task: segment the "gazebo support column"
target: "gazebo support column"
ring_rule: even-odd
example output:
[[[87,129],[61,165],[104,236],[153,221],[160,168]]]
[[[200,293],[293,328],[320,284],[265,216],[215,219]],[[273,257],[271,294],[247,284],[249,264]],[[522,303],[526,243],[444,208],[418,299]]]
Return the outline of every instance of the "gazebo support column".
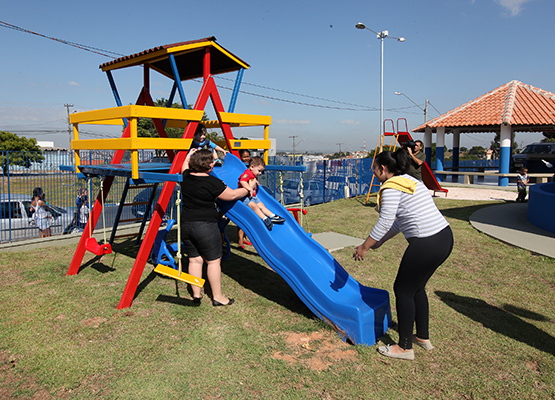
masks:
[[[509,173],[510,165],[511,152],[512,138],[512,126],[508,124],[502,124],[500,134],[500,153],[499,172],[502,174]],[[498,177],[498,186],[508,186],[509,181],[509,177]]]
[[[459,169],[459,163],[460,141],[460,132],[458,129],[454,129],[456,130],[453,130],[453,140],[452,149],[453,153],[452,158],[452,170],[454,171],[458,171]]]
[[[440,171],[444,171],[444,157],[445,135],[445,127],[441,126],[442,127],[437,127],[436,134],[436,170]]]
[[[430,167],[431,165],[432,145],[432,128],[428,127],[425,128],[424,139],[424,145],[425,149],[424,149],[426,157],[426,162]]]

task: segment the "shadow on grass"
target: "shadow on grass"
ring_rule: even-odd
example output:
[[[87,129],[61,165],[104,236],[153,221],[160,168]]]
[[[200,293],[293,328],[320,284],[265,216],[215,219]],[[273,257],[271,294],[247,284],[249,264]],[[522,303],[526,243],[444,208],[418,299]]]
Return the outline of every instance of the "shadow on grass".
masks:
[[[222,272],[234,280],[243,287],[261,296],[286,308],[291,311],[302,315],[308,318],[317,318],[298,297],[281,276],[271,270],[236,253],[232,253],[227,262],[222,265]]]
[[[544,316],[512,305],[505,305],[501,308],[491,305],[480,299],[470,297],[460,296],[450,292],[437,291],[435,292],[444,303],[458,312],[481,324],[485,327],[493,331],[506,336],[540,350],[549,354],[555,355],[555,338],[528,322],[524,321],[521,317],[540,321],[545,321],[549,319]]]
[[[95,256],[95,257],[80,266],[78,273],[79,273],[88,267],[90,267],[96,270],[101,273],[106,273],[115,271],[115,269],[101,262],[103,256]]]
[[[482,204],[480,205],[473,205],[464,207],[448,208],[440,208],[441,213],[446,217],[449,218],[457,219],[465,221],[469,221],[471,215],[478,210],[483,208],[488,207],[495,205],[496,204]]]

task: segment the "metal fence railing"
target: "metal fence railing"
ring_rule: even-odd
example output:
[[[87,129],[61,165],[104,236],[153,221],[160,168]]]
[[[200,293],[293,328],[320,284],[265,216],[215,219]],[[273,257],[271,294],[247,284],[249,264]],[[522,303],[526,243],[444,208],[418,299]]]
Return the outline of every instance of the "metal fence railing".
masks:
[[[40,187],[45,194],[45,199],[51,207],[52,219],[51,231],[52,235],[66,234],[83,230],[83,225],[79,221],[77,210],[79,196],[92,194],[92,205],[100,185],[99,178],[86,179],[59,167],[73,165],[73,152],[58,150],[39,153],[7,152],[0,152],[3,169],[3,173],[0,180],[0,243],[38,237],[39,232],[34,220],[31,206],[33,189]],[[300,203],[301,185],[304,203],[308,205],[337,200],[346,196],[354,196],[366,193],[372,175],[370,169],[372,159],[342,160],[304,162],[307,171],[303,173],[295,172],[266,171],[261,180],[261,184],[280,201],[283,197],[284,204]],[[110,228],[113,224],[126,180],[116,176],[105,204],[106,227]],[[90,165],[110,163],[114,151],[81,151],[81,163]],[[125,202],[143,202],[150,198],[151,188],[130,191]],[[145,206],[124,207],[122,219],[130,219],[143,216]],[[140,152],[140,162],[157,161],[156,153],[152,151]],[[281,165],[294,165],[287,157],[271,157],[270,164]],[[175,212],[174,207],[168,207],[168,216]],[[96,229],[103,227],[100,219]],[[296,164],[302,164],[302,157]],[[124,162],[129,159],[124,156]]]
[[[0,180],[0,242],[7,242],[40,236],[30,208],[34,188],[40,187],[44,191],[46,201],[51,205],[53,217],[51,229],[52,235],[65,234],[83,230],[76,216],[78,197],[84,193],[92,193],[92,202],[98,192],[100,184],[99,178],[86,179],[73,172],[59,168],[64,165],[73,165],[72,151],[46,151],[38,153],[8,152],[4,151],[0,153],[3,173]],[[372,177],[371,158],[312,161],[303,162],[303,158],[296,158],[294,162],[288,157],[270,157],[269,164],[276,165],[304,165],[307,172],[274,171],[268,169],[260,179],[261,184],[268,192],[285,205],[300,203],[302,193],[305,206],[354,196],[367,194]],[[126,178],[116,177],[107,198],[104,209],[107,228],[112,227],[125,184]],[[80,151],[81,163],[87,165],[110,163],[114,151]],[[130,190],[125,203],[148,201],[152,188],[137,188]],[[146,205],[124,207],[121,219],[143,218]],[[140,162],[159,161],[155,151],[144,151],[139,153]],[[491,167],[483,164],[479,161],[465,162],[464,167]],[[175,215],[174,207],[168,207],[167,216]],[[96,228],[102,228],[103,217]],[[130,158],[124,155],[124,162]],[[156,194],[161,192],[161,184]]]

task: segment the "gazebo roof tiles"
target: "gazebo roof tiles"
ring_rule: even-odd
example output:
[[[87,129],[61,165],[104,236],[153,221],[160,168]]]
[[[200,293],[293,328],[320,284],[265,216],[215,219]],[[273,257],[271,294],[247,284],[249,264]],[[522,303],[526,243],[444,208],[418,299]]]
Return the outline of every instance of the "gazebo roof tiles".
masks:
[[[454,128],[461,128],[466,131],[494,130],[502,124],[511,125],[518,129],[519,127],[527,130],[544,131],[555,131],[555,94],[523,83],[516,79],[485,94],[423,124],[412,131],[417,132],[423,132],[426,127],[435,128],[439,127]]]

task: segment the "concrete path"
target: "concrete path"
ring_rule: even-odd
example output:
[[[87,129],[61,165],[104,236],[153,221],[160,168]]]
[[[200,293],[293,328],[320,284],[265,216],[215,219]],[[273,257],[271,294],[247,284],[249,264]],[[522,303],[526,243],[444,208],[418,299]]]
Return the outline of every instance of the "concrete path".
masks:
[[[474,228],[490,236],[512,245],[529,250],[532,252],[550,257],[555,259],[555,235],[539,228],[529,222],[527,218],[527,211],[528,203],[508,203],[482,208],[471,215],[470,222]]]

